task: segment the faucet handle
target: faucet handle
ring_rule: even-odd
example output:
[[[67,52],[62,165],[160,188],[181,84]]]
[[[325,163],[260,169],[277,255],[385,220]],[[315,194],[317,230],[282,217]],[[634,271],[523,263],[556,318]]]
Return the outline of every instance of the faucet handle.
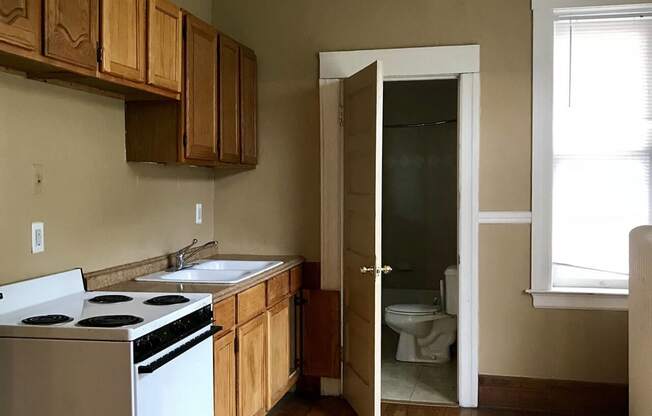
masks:
[[[177,253],[182,253],[191,248],[195,245],[197,244],[198,240],[195,238],[193,238],[192,242],[188,245],[180,249]]]

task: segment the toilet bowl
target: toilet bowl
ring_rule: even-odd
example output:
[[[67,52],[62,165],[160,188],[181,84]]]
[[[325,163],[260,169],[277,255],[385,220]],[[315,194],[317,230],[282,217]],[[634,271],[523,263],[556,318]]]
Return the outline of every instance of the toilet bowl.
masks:
[[[451,361],[450,346],[456,341],[457,323],[457,266],[451,266],[445,270],[445,300],[446,313],[442,312],[436,305],[410,304],[399,304],[386,307],[384,312],[387,325],[399,334],[399,341],[395,360],[409,362],[417,362],[440,363]]]

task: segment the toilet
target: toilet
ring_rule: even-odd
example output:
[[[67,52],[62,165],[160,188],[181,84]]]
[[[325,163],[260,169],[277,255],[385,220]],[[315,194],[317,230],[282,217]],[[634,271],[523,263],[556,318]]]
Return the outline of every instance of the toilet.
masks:
[[[387,325],[399,334],[399,341],[395,360],[407,362],[442,363],[450,361],[450,346],[456,341],[458,302],[458,271],[457,266],[449,266],[445,271],[445,292],[444,313],[438,305],[412,304],[399,304],[386,307],[384,312]]]

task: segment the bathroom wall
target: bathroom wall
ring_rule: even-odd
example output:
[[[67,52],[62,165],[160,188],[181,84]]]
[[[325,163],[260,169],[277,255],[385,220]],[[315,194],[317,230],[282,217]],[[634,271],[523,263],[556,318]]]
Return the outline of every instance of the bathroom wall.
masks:
[[[208,240],[213,238],[214,179],[212,169],[126,163],[125,155],[124,101],[25,79],[21,76],[0,73],[0,262],[0,284],[80,266],[87,272],[165,254],[186,244],[193,238]],[[43,221],[45,225],[45,253],[31,254],[30,230],[32,221]],[[211,18],[212,0],[174,0],[208,22]],[[194,203],[203,203],[203,225],[194,225]],[[43,173],[43,184],[35,186],[35,170]]]
[[[457,122],[429,127],[383,128],[383,189],[382,226],[383,264],[391,265],[395,271],[383,278],[383,288],[439,290],[439,282],[444,276],[443,272],[449,266],[457,263]],[[436,80],[431,81],[389,82],[384,83],[384,125],[410,124],[446,120],[457,120],[457,80]]]

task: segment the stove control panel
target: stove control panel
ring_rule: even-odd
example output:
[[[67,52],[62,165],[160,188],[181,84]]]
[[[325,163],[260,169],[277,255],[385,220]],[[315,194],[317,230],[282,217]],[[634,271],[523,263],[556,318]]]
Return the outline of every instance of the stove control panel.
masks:
[[[197,331],[208,325],[212,322],[212,311],[211,304],[190,314],[168,324],[154,331],[135,340],[133,344],[134,358],[134,363],[138,363],[143,361],[183,339],[188,337]]]

